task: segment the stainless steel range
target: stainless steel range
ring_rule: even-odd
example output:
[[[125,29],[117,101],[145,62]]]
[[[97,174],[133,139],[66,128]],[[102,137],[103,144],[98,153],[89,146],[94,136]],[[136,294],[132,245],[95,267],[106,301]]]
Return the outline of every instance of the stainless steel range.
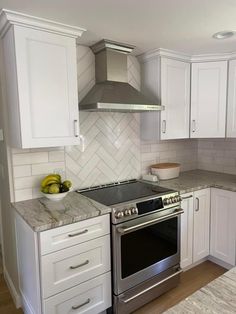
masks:
[[[180,215],[184,212],[181,208],[181,199],[178,192],[166,189],[159,186],[134,180],[82,190],[78,191],[86,196],[95,200],[112,208],[111,220],[112,226],[112,244],[113,276],[113,309],[115,313],[124,314],[129,313],[174,287],[179,283],[180,265]]]

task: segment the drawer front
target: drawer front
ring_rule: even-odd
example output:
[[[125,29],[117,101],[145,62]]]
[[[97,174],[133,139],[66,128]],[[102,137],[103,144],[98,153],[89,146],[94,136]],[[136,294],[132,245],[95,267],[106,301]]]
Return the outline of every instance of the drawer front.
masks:
[[[43,255],[63,249],[93,239],[110,233],[110,219],[109,215],[105,215],[96,217],[65,226],[53,229],[39,233],[39,237],[40,249],[41,255]]]
[[[109,272],[90,280],[64,292],[50,298],[49,298],[43,302],[44,314],[81,314],[79,313],[88,314],[95,314],[99,313],[103,311],[111,306],[111,273]]]
[[[47,298],[58,293],[63,291],[104,273],[110,270],[110,234],[102,237],[53,253],[41,257],[41,268],[42,290],[43,298]]]

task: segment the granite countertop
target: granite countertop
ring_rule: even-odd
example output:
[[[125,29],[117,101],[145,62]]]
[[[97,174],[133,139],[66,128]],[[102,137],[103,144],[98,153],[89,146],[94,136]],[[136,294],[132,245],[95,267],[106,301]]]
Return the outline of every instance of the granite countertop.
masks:
[[[178,191],[182,194],[184,193],[191,192],[202,189],[212,187],[223,189],[231,191],[236,192],[236,175],[227,174],[221,173],[202,170],[191,170],[193,171],[182,172],[178,178],[159,182],[158,185],[171,189]]]
[[[11,204],[15,209],[34,231],[38,232],[69,224],[97,216],[112,212],[110,208],[90,199],[75,192],[70,192],[62,201],[56,202],[50,201],[46,198],[42,198],[18,202]],[[214,187],[236,192],[236,175],[227,174],[200,170],[194,170],[181,173],[179,178],[165,181],[160,181],[157,185],[178,191],[182,194],[193,191],[210,187]]]
[[[195,314],[199,313],[220,314],[229,314],[236,313],[236,267],[235,267],[210,283],[193,294],[178,304],[171,308],[164,313],[168,314],[177,314],[182,313]]]
[[[34,231],[37,232],[43,231],[65,225],[73,223],[90,218],[110,213],[111,211],[110,207],[105,206],[78,193],[74,192],[70,192],[62,201],[51,201],[45,198],[41,198],[23,201],[12,203],[12,206]]]

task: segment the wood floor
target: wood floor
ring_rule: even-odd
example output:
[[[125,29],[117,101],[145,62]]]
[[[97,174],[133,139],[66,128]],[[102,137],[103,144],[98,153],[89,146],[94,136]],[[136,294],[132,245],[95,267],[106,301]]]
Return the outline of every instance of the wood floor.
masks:
[[[200,265],[195,267],[188,271],[184,272],[181,276],[181,283],[177,288],[173,289],[145,306],[133,313],[137,314],[157,314],[162,313],[169,308],[178,303],[197,290],[211,281],[223,274],[226,270],[219,266],[210,262],[211,261],[206,261]],[[3,276],[4,275],[0,275],[0,314],[21,314],[23,313],[21,309],[16,309],[14,305],[5,282]]]

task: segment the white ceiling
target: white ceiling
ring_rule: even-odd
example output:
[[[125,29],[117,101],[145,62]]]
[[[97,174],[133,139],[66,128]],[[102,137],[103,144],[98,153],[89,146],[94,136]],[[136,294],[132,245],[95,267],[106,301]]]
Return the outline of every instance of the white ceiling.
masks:
[[[212,38],[213,33],[223,30],[236,30],[236,0],[0,0],[0,7],[14,10],[29,14],[54,20],[60,22],[83,27],[88,30],[79,41],[83,44],[89,45],[103,38],[129,43],[137,46],[136,54],[156,48],[163,48],[170,49],[192,54],[206,53],[229,52],[236,51],[236,36],[232,38],[220,41]]]

